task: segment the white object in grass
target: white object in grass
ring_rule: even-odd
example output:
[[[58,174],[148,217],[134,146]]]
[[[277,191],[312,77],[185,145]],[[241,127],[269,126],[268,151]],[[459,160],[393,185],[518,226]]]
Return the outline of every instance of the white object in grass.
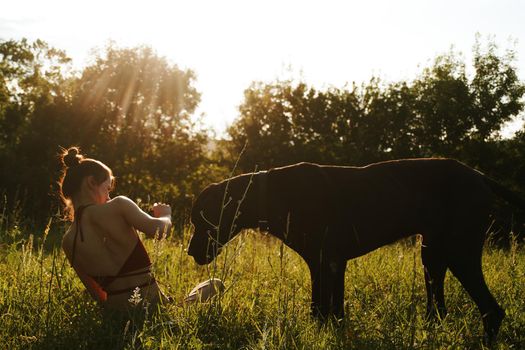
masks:
[[[223,282],[217,278],[213,278],[199,284],[194,288],[192,290],[184,300],[184,302],[193,302],[198,301],[203,302],[208,300],[212,297],[221,292],[225,289]]]

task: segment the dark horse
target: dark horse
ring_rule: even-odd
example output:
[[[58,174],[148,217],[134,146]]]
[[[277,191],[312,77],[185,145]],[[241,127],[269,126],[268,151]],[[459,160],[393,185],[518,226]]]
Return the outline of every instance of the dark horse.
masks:
[[[344,277],[347,260],[358,257],[402,238],[417,234],[422,234],[422,257],[427,295],[427,317],[445,316],[444,281],[446,270],[450,269],[475,302],[481,313],[486,337],[491,341],[496,335],[505,314],[488,289],[481,268],[482,249],[486,232],[489,227],[492,204],[496,195],[515,205],[525,208],[525,201],[479,172],[457,161],[448,159],[415,159],[383,162],[361,167],[325,166],[308,163],[302,163],[261,172],[244,174],[207,187],[198,197],[193,205],[191,220],[195,229],[188,251],[198,264],[206,264],[212,261],[224,245],[243,229],[256,228],[267,231],[281,240],[304,259],[310,270],[312,286],[312,313],[322,319],[332,315],[339,319],[343,317]]]

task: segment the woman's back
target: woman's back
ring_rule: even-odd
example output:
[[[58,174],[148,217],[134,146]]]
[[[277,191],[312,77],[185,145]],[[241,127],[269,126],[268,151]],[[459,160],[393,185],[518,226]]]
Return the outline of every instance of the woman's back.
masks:
[[[94,291],[94,297],[101,301],[106,301],[105,306],[112,308],[123,308],[129,305],[127,301],[137,286],[141,289],[143,298],[149,295],[146,299],[150,302],[156,302],[162,295],[150,270],[151,263],[142,243],[130,221],[140,223],[140,218],[125,218],[131,214],[126,209],[130,201],[124,197],[118,197],[103,204],[89,205],[77,208],[74,221],[64,236],[63,241],[63,248],[67,257],[88,289]]]
[[[63,248],[69,260],[88,274],[95,276],[116,275],[123,264],[134,248],[139,238],[134,230],[118,212],[118,203],[113,200],[104,204],[87,206],[82,210],[81,215],[76,215],[75,219],[63,238]],[[79,236],[82,231],[83,237]]]

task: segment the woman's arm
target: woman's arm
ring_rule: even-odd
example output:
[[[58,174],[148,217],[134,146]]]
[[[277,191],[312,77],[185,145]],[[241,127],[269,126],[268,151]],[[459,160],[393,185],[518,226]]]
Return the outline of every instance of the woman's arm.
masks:
[[[171,228],[172,224],[171,219],[171,208],[169,205],[161,204],[154,204],[153,211],[154,216],[151,216],[138,207],[138,205],[130,199],[124,196],[119,196],[114,198],[111,202],[116,205],[120,213],[131,226],[145,234],[149,238],[154,238],[161,239],[165,237]]]

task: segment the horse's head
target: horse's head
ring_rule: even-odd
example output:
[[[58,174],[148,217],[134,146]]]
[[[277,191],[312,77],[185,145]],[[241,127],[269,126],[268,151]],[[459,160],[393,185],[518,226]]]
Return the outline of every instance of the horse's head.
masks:
[[[195,261],[201,265],[211,263],[220,252],[222,247],[232,239],[244,228],[254,227],[253,223],[257,224],[256,205],[249,195],[254,190],[251,190],[251,173],[226,180],[220,183],[209,185],[197,198],[192,207],[191,218],[194,230],[188,249],[188,254],[194,257]]]

